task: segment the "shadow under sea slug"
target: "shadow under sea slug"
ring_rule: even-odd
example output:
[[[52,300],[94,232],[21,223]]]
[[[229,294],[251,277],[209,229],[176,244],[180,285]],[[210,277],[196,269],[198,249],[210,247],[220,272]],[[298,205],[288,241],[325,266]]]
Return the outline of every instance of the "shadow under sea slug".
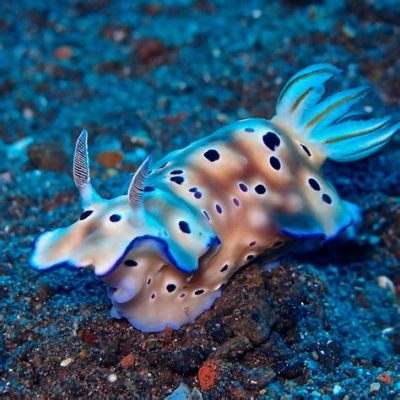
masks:
[[[83,211],[78,221],[70,226],[41,234],[34,242],[31,265],[41,272],[64,266],[76,268],[93,267],[95,274],[108,284],[113,317],[126,319],[135,327],[143,331],[160,331],[167,327],[176,329],[193,320],[210,307],[221,294],[221,287],[241,268],[257,255],[265,253],[271,261],[286,253],[293,243],[304,243],[312,239],[331,239],[350,226],[359,216],[358,207],[340,199],[334,187],[321,176],[321,166],[327,158],[341,162],[349,162],[363,158],[383,147],[400,127],[400,123],[392,123],[388,117],[357,120],[353,107],[366,93],[366,87],[351,89],[324,96],[324,84],[340,71],[330,64],[318,64],[301,70],[286,83],[278,99],[275,116],[271,119],[247,119],[228,125],[180,150],[174,151],[152,166],[147,158],[133,176],[127,195],[109,199],[100,198],[91,185],[90,180],[86,130],[82,132],[76,143],[73,171],[74,181],[81,194]]]

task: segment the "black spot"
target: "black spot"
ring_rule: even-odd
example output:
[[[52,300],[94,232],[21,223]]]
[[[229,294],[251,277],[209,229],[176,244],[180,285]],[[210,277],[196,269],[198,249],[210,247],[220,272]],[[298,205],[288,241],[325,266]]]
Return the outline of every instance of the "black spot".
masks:
[[[147,285],[150,285],[151,283],[151,279],[150,277],[147,281]]]
[[[255,129],[249,127],[245,128],[245,131],[251,133],[249,132],[254,132],[254,130]]]
[[[151,186],[147,186],[144,188],[144,192],[151,192],[155,190],[155,188]]]
[[[228,265],[226,263],[220,270],[220,272],[224,272],[228,269]]]
[[[194,294],[196,295],[200,295],[204,293],[205,291],[203,289],[199,289],[195,291]]]
[[[212,220],[211,219],[207,211],[204,210],[203,213],[208,220]]]
[[[192,233],[191,232],[189,225],[186,221],[179,221],[179,227],[182,232],[188,234]]]
[[[239,183],[239,187],[241,191],[246,192],[248,191],[248,189],[247,185],[243,183]]]
[[[254,258],[254,255],[250,254],[247,256],[247,260],[250,260]]]
[[[194,193],[198,190],[197,187],[192,187],[194,188],[190,188],[189,191],[189,192],[193,192]]]
[[[273,246],[274,247],[278,247],[282,245],[283,243],[283,241],[278,241],[274,243]]]
[[[219,152],[214,149],[210,149],[204,153],[204,157],[208,159],[208,160],[212,162],[217,161],[220,157]]]
[[[240,202],[237,198],[233,198],[233,202],[235,206],[239,207],[240,206]]]
[[[253,241],[249,243],[249,247],[253,247],[256,243],[256,241]]]
[[[267,146],[270,150],[274,151],[280,144],[280,138],[273,132],[269,132],[263,136],[263,141],[266,147]]]
[[[270,164],[275,170],[279,170],[281,167],[281,163],[279,159],[277,157],[271,156],[270,159]]]
[[[258,184],[255,188],[255,192],[260,195],[265,193],[266,191],[266,189],[264,185],[260,184]]]
[[[154,299],[156,296],[154,293],[151,295],[151,299]]]
[[[180,185],[181,184],[184,182],[184,178],[180,176],[174,176],[170,178],[171,181],[176,183]]]
[[[320,185],[314,178],[310,178],[308,181],[308,182],[312,189],[316,190],[314,191],[319,191],[321,189]]]
[[[169,162],[166,162],[160,166],[159,169],[162,169],[166,167],[168,163]]]
[[[220,214],[222,214],[223,211],[220,205],[218,203],[215,207],[217,212]]]
[[[110,221],[113,222],[117,222],[121,220],[121,216],[117,214],[112,214],[109,218]]]
[[[135,260],[131,259],[126,259],[124,262],[124,264],[128,267],[136,267],[138,264]]]
[[[168,284],[166,287],[167,291],[170,293],[171,293],[176,290],[176,285],[174,284]]]
[[[178,175],[183,173],[183,171],[181,170],[174,170],[169,173],[172,175]]]
[[[182,298],[186,296],[186,294],[185,293],[181,293],[179,297]]]
[[[330,204],[332,203],[332,200],[330,196],[324,193],[322,196],[322,199],[325,203]]]
[[[93,212],[92,210],[87,210],[85,211],[81,214],[79,219],[82,220],[84,220],[90,216]]]
[[[200,199],[202,197],[202,193],[200,192],[196,192],[195,191],[194,196],[196,199]]]
[[[307,156],[311,157],[311,153],[310,151],[305,145],[301,144],[300,145],[304,151],[307,155]]]

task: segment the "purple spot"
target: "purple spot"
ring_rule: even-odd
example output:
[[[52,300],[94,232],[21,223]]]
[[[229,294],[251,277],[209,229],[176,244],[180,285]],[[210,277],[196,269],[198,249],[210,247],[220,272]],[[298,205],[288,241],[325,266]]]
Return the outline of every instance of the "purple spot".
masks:
[[[194,188],[190,188],[189,191],[190,192],[196,192],[197,191],[197,187],[192,187]]]
[[[156,297],[154,293],[151,295],[151,299],[154,299]]]
[[[174,170],[169,173],[172,175],[178,175],[183,173],[183,171],[181,170]]]
[[[310,157],[311,157],[311,153],[310,151],[305,145],[301,144],[300,145],[306,154]]]
[[[167,291],[170,293],[171,293],[176,290],[176,285],[174,284],[168,284],[166,287]]]
[[[208,220],[212,220],[211,219],[207,211],[204,210],[203,213]]]
[[[249,243],[249,247],[253,247],[256,243],[256,241],[253,241]]]
[[[228,269],[228,265],[226,263],[220,270],[220,272],[224,272]]]
[[[215,207],[217,212],[220,214],[222,214],[223,211],[220,205],[218,203]]]
[[[189,224],[185,221],[179,221],[179,227],[182,232],[188,234],[192,233],[191,232]]]
[[[84,220],[90,216],[93,212],[92,210],[87,210],[83,212],[80,216],[80,220]]]
[[[247,256],[247,260],[250,260],[254,258],[254,255],[250,254]]]
[[[117,214],[112,214],[109,218],[111,222],[117,222],[121,220],[121,216]]]
[[[270,165],[276,170],[280,170],[281,166],[280,160],[276,157],[272,156],[270,158]]]
[[[325,203],[330,204],[332,203],[332,200],[330,196],[326,194],[323,194],[322,197],[322,199]]]
[[[174,176],[170,178],[171,181],[180,185],[181,184],[184,182],[184,178],[180,176]]]
[[[128,267],[134,267],[138,265],[138,264],[135,260],[131,259],[126,259],[124,262],[124,264]]]
[[[196,192],[195,191],[194,196],[196,199],[200,199],[202,197],[202,193],[200,192]]]
[[[208,160],[212,162],[217,161],[220,157],[219,152],[214,149],[210,149],[204,153],[204,157],[208,159]]]
[[[242,192],[247,192],[248,190],[248,189],[247,185],[243,183],[239,183],[239,187]]]
[[[314,178],[310,178],[308,181],[308,182],[312,189],[316,191],[320,191],[321,188],[319,184]]]
[[[180,298],[184,298],[186,294],[184,293],[183,292],[180,296]]]
[[[240,206],[240,202],[237,198],[233,198],[233,202],[235,206],[239,207]]]
[[[263,141],[266,147],[273,151],[280,145],[280,138],[273,132],[267,132],[263,137]]]
[[[265,193],[266,191],[266,189],[264,185],[260,184],[255,187],[255,191],[257,194],[261,194],[260,195]]]

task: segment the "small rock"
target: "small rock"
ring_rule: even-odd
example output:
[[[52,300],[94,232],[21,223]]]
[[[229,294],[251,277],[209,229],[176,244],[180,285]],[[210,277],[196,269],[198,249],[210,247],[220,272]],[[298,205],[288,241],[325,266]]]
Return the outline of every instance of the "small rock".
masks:
[[[202,391],[207,391],[211,389],[215,385],[219,375],[219,371],[217,361],[209,360],[204,363],[200,368],[198,372],[198,376],[200,387]]]
[[[82,332],[81,337],[82,341],[87,344],[92,345],[93,345],[97,342],[96,337],[91,330],[87,329],[86,329]]]
[[[219,347],[215,353],[215,358],[222,358],[226,357],[227,358],[236,359],[241,357],[247,352],[253,348],[253,346],[250,341],[246,336],[239,336],[228,340],[223,345]]]
[[[73,53],[72,48],[68,46],[59,46],[54,52],[54,54],[57,58],[62,59],[67,59],[71,57]]]
[[[61,367],[65,367],[69,365],[73,360],[73,359],[69,357],[70,358],[67,358],[62,361],[61,361],[60,365]]]
[[[163,44],[157,39],[143,39],[138,42],[136,50],[137,51],[137,55],[141,63],[146,64],[152,64],[158,60],[165,52],[165,48]]]
[[[45,284],[41,285],[40,285],[37,291],[37,296],[38,300],[42,301],[47,299],[50,298],[53,292],[52,288],[49,286]]]
[[[182,383],[174,390],[175,391],[165,398],[165,400],[191,400],[192,398],[191,393],[189,388],[186,384]]]
[[[239,372],[240,376],[240,380],[247,389],[255,390],[259,390],[263,388],[268,383],[274,379],[276,375],[271,369],[267,368],[250,368],[242,367]]]
[[[333,388],[333,394],[337,396],[338,395],[342,393],[343,392],[343,388],[340,385],[336,384],[335,384]]]
[[[393,380],[391,376],[385,371],[381,373],[377,378],[378,381],[383,383],[385,384],[389,384],[393,383]]]
[[[307,369],[303,359],[299,358],[292,359],[277,363],[274,368],[275,371],[278,376],[289,379],[293,379],[306,374]]]
[[[316,343],[311,349],[311,354],[316,355],[316,360],[325,368],[329,370],[333,370],[341,361],[343,357],[342,358],[343,349],[340,343],[331,339],[326,340],[321,340]]]
[[[96,157],[96,161],[104,167],[107,168],[116,168],[120,165],[124,158],[124,156],[122,152],[117,150],[116,151],[112,150],[110,151],[103,151],[97,154]]]
[[[34,143],[30,144],[28,148],[28,152],[29,162],[32,168],[36,169],[47,170],[58,172],[62,172],[66,171],[69,166],[67,156],[63,149],[61,145],[58,145],[54,143],[46,143]]]
[[[378,276],[377,280],[378,284],[379,287],[383,289],[390,290],[394,295],[396,292],[395,286],[392,280],[386,276],[380,275],[382,276]]]
[[[375,382],[370,385],[370,393],[378,392],[379,391],[381,386],[380,383],[376,382]]]
[[[107,377],[107,380],[111,383],[113,383],[117,381],[117,375],[113,373],[111,374]]]
[[[203,397],[201,393],[197,387],[194,387],[192,390],[191,394],[192,396],[192,400],[203,400]]]
[[[121,359],[120,364],[123,368],[128,368],[134,364],[135,362],[135,358],[133,354],[131,353],[125,356]]]

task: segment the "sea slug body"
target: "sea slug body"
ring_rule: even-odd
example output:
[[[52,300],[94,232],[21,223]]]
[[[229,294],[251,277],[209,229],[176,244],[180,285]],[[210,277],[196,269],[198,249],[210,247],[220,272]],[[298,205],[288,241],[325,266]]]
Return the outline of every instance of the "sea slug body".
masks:
[[[275,260],[287,252],[293,244],[313,239],[324,240],[331,239],[349,227],[358,217],[358,207],[340,199],[332,185],[323,178],[321,168],[327,158],[341,162],[350,162],[366,157],[385,145],[400,127],[400,123],[392,123],[389,117],[355,120],[352,108],[367,93],[364,87],[342,91],[324,97],[324,84],[341,71],[329,64],[318,64],[305,68],[292,77],[284,87],[278,99],[275,116],[270,120],[256,118],[243,120],[223,127],[212,134],[168,155],[153,165],[148,157],[134,174],[127,194],[111,199],[102,199],[93,189],[90,180],[86,130],[81,133],[76,143],[73,171],[74,181],[80,192],[83,210],[77,221],[70,226],[43,233],[34,241],[31,265],[40,272],[62,267],[83,268],[90,267],[108,285],[113,317],[126,319],[135,327],[145,332],[160,331],[167,327],[177,329],[210,308],[234,273],[262,253]]]

